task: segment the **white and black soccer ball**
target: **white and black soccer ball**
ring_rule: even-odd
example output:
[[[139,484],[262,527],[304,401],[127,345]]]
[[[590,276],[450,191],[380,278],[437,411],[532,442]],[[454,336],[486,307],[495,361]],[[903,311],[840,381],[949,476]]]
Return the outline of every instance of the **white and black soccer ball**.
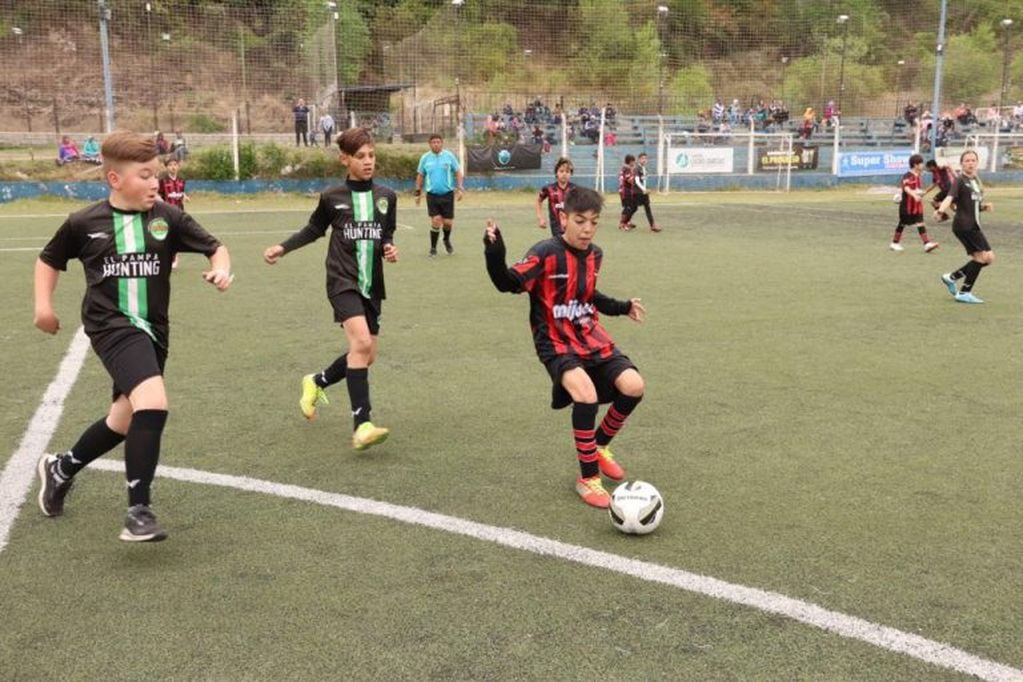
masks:
[[[653,485],[642,481],[629,481],[621,484],[615,488],[611,495],[611,502],[608,509],[611,523],[617,530],[629,534],[648,534],[655,530],[663,519],[664,505],[661,495]]]

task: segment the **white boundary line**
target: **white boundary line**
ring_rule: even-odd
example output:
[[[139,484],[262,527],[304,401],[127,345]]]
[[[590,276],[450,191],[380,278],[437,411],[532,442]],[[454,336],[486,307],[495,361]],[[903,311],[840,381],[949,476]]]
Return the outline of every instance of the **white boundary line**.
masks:
[[[492,526],[416,508],[263,480],[176,467],[159,466],[157,475],[185,482],[219,486],[319,504],[443,531],[638,578],[783,616],[829,632],[993,682],[1018,682],[1023,680],[1023,670],[988,660],[951,646],[776,593],[730,583],[714,578],[558,541],[507,528]],[[38,458],[45,451],[62,413],[64,402],[84,362],[88,341],[80,327],[24,436],[21,444],[0,475],[0,552],[6,546],[9,531],[31,487]],[[122,462],[97,460],[90,467],[104,471],[123,472]]]
[[[6,546],[11,527],[29,492],[34,477],[38,458],[45,452],[63,412],[63,403],[75,382],[82,367],[90,344],[83,328],[79,326],[61,362],[55,377],[46,390],[42,400],[25,431],[21,442],[17,450],[0,473],[0,553]]]

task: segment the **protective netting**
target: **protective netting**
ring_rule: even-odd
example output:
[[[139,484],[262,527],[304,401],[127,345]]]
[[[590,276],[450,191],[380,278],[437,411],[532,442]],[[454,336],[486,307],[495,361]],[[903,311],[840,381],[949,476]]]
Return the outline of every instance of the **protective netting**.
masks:
[[[304,98],[311,107],[312,127],[325,111],[346,124],[354,114],[386,134],[413,134],[452,127],[457,111],[485,115],[510,105],[517,112],[538,101],[541,112],[611,103],[620,113],[714,115],[716,99],[727,112],[778,102],[795,117],[811,106],[820,114],[832,102],[848,116],[896,117],[911,100],[931,107],[939,0],[401,0],[105,0],[0,0],[0,128],[5,130],[102,131],[105,123],[105,84],[101,44],[104,25],[108,37],[114,121],[121,128],[229,132],[231,111],[238,111],[242,133],[288,132],[296,99]],[[1023,15],[1022,0],[956,0],[949,8],[944,100],[948,107],[964,102],[976,109],[1015,102],[1021,91],[1014,77],[1023,64],[1014,54]]]

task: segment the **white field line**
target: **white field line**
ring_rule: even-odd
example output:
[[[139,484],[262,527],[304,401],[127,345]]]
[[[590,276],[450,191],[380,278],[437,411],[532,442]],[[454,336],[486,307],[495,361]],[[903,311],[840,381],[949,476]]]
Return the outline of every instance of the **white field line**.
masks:
[[[995,682],[1023,682],[1023,670],[988,660],[948,645],[772,592],[730,583],[714,578],[537,536],[511,529],[487,525],[416,508],[252,478],[175,467],[159,466],[157,475],[179,481],[224,487],[302,501],[380,517],[455,534],[618,573],[784,616],[817,628],[915,658],[928,663]],[[83,363],[88,343],[83,331],[79,329],[25,434],[21,445],[0,476],[0,552],[6,546],[10,528],[31,487],[37,460],[44,453],[63,410],[63,403]],[[103,471],[123,472],[123,463],[99,460],[90,466]]]
[[[64,401],[76,380],[89,347],[89,342],[83,328],[79,326],[60,364],[56,376],[47,388],[41,402],[24,433],[20,445],[0,474],[0,551],[4,550],[13,523],[28,493],[34,478],[38,459],[45,452],[62,415]]]

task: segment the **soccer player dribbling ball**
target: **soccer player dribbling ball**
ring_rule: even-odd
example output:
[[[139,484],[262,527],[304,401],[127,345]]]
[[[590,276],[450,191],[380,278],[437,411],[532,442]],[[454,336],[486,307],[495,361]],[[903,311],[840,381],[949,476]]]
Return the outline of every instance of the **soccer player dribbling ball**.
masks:
[[[580,474],[574,487],[585,503],[598,508],[608,508],[611,497],[602,484],[601,474],[615,481],[625,480],[625,472],[610,450],[610,444],[644,395],[644,381],[635,366],[617,347],[599,320],[599,315],[624,315],[641,323],[646,312],[639,298],[618,301],[597,290],[597,279],[603,260],[603,251],[593,243],[604,199],[589,188],[578,188],[569,194],[559,217],[564,233],[533,245],[523,259],[508,269],[506,262],[506,249],[500,230],[493,221],[488,221],[484,238],[486,266],[492,282],[499,291],[530,294],[530,319],[536,352],[552,378],[552,408],[559,409],[572,405],[572,428]],[[598,429],[596,422],[600,403],[611,403]]]
[[[967,150],[959,157],[962,173],[954,182],[951,189],[934,213],[938,220],[947,219],[950,207],[955,203],[955,214],[953,220],[953,233],[963,246],[971,259],[958,270],[941,275],[942,282],[957,302],[969,304],[982,304],[983,300],[974,295],[972,291],[981,270],[994,262],[995,256],[981,228],[980,213],[993,210],[992,204],[984,201],[983,186],[977,172],[979,157],[975,151]],[[957,282],[961,278],[964,282],[957,287]]]
[[[36,466],[41,482],[38,503],[44,515],[60,516],[75,475],[92,462],[124,441],[129,507],[120,540],[132,542],[159,541],[167,537],[150,506],[150,490],[159,459],[162,435],[169,412],[163,375],[168,352],[170,275],[173,258],[180,251],[206,254],[212,267],[202,277],[223,292],[232,282],[230,255],[224,246],[181,209],[158,200],[158,150],[154,139],[132,132],[114,132],[102,142],[103,175],[110,188],[109,198],[70,215],[41,253],[35,267],[35,327],[55,335],[61,326],[53,308],[53,295],[60,273],[71,259],[80,259],[85,273],[86,289],[82,309],[82,322],[93,347],[113,381],[113,398],[107,416],[88,427],[71,449],[59,455],[44,455]]]
[[[345,130],[337,139],[341,163],[347,168],[347,179],[343,185],[330,188],[321,194],[318,205],[306,226],[280,244],[269,247],[264,251],[264,260],[272,266],[283,256],[322,237],[331,229],[326,265],[328,298],[334,310],[334,321],[341,324],[348,344],[348,351],[338,357],[324,370],[303,377],[300,409],[307,420],[315,420],[317,403],[329,403],[324,389],[346,379],[353,417],[352,447],[359,451],[385,441],[390,431],[372,424],[368,371],[377,356],[379,323],[385,292],[383,262],[398,262],[398,249],[394,242],[396,223],[396,195],[390,188],[374,183],[375,147],[371,133],[362,127]]]

